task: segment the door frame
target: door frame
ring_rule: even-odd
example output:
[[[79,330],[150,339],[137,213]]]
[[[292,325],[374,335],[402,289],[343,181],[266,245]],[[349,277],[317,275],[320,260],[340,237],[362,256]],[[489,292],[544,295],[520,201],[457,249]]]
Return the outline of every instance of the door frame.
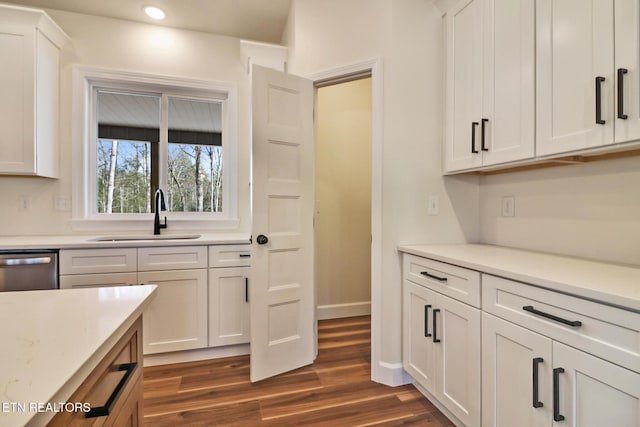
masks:
[[[371,379],[378,382],[388,383],[389,380],[385,374],[386,369],[380,364],[381,358],[381,350],[382,300],[381,295],[382,283],[382,194],[383,124],[382,120],[383,104],[383,67],[381,58],[374,58],[369,60],[349,65],[342,66],[304,76],[313,81],[315,87],[343,82],[371,76],[372,112],[371,149],[372,160],[371,187],[371,338]]]

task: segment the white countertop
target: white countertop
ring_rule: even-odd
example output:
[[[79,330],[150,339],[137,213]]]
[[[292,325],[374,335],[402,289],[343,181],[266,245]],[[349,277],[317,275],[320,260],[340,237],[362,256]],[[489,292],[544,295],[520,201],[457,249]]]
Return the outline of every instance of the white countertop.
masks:
[[[542,287],[640,312],[640,267],[619,265],[577,258],[482,244],[462,244],[460,245],[413,245],[399,246],[399,251],[427,258]]]
[[[45,235],[23,236],[0,236],[0,250],[41,249],[99,248],[124,247],[170,246],[210,245],[223,244],[249,244],[250,235],[242,233],[207,233],[189,232],[183,234],[196,234],[201,236],[195,239],[176,239],[100,241],[94,239],[106,236],[126,235],[126,233],[107,232],[101,235]],[[163,233],[162,236],[171,236],[171,233]],[[138,236],[142,233],[134,233]]]
[[[43,425],[56,414],[49,412],[29,411],[29,403],[65,402],[141,314],[155,290],[155,285],[100,288],[12,292],[0,292],[0,341],[2,345],[0,362],[0,426]],[[17,410],[17,404],[26,404],[26,411]]]

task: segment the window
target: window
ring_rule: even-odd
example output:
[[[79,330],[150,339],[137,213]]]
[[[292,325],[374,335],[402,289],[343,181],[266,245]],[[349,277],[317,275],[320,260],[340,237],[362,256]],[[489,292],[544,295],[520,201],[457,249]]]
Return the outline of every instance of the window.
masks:
[[[74,228],[87,229],[86,221],[99,228],[114,228],[115,221],[134,229],[136,223],[146,222],[154,212],[153,196],[158,188],[164,191],[169,220],[177,228],[189,228],[188,223],[195,222],[205,226],[230,228],[237,220],[235,122],[235,87],[198,81],[189,81],[135,74],[102,72],[78,67],[74,72],[76,84],[82,84],[84,113],[81,136],[76,137],[75,146],[81,154],[82,166],[73,169],[82,171],[74,198]]]

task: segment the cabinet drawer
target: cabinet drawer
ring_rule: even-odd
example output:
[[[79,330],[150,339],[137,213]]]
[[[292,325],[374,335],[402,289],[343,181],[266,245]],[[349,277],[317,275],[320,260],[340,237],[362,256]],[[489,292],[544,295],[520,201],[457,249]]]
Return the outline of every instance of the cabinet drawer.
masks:
[[[216,246],[209,246],[209,267],[241,267],[250,266],[251,256],[251,245],[218,245]]]
[[[60,276],[59,280],[60,288],[63,289],[79,288],[96,287],[119,286],[137,285],[137,273],[131,273],[94,274],[78,275],[70,275]]]
[[[404,278],[411,281],[478,308],[480,307],[480,273],[475,271],[428,259],[406,254],[404,254],[403,271]]]
[[[483,310],[547,336],[637,372],[640,372],[640,313],[633,312],[541,288],[488,275],[483,275]],[[576,322],[572,326],[563,321]]]
[[[192,269],[207,268],[207,246],[179,246],[177,247],[150,247],[138,249],[138,271],[178,270],[185,269]]]
[[[137,250],[134,248],[115,248],[113,249],[98,249],[76,250],[61,250],[59,258],[60,270],[60,275],[99,273],[136,272],[137,266]]]
[[[89,404],[92,409],[105,406],[108,401],[113,400],[109,412],[103,416],[85,418],[85,413],[80,410],[76,412],[59,412],[48,425],[55,427],[61,426],[120,425],[114,422],[132,401],[142,402],[142,391],[139,385],[142,378],[142,318],[140,317],[89,375],[67,401]]]

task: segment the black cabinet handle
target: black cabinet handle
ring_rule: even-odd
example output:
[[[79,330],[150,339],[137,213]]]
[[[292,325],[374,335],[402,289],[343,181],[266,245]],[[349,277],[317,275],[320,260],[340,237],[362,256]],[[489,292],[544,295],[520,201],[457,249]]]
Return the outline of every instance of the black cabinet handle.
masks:
[[[109,415],[118,397],[131,377],[137,366],[137,362],[131,362],[133,363],[122,364],[118,366],[118,371],[126,371],[125,375],[123,376],[110,396],[104,406],[98,407],[92,407],[89,411],[85,413],[85,418],[95,418]]]
[[[433,312],[433,341],[434,343],[438,343],[441,342],[441,339],[437,338],[437,313],[438,313],[442,310],[438,309],[434,309]]]
[[[624,108],[624,89],[623,85],[624,75],[628,73],[628,70],[624,68],[619,68],[617,71],[617,104],[618,102],[617,109],[617,118],[625,120],[629,117],[623,112]]]
[[[251,254],[239,254],[239,257],[242,258],[250,258],[251,256]]]
[[[486,140],[485,142],[486,137],[485,132],[486,134],[486,124],[489,120],[484,118],[482,119],[481,120],[481,150],[484,151],[489,151],[489,150],[486,146]]]
[[[559,375],[564,372],[564,368],[553,368],[553,392],[554,396],[553,397],[554,401],[553,416],[554,421],[559,422],[557,421],[562,421],[566,418],[560,414],[559,381]]]
[[[573,321],[569,320],[547,313],[537,310],[534,307],[529,305],[530,306],[523,306],[522,308],[523,310],[542,317],[573,327],[579,327],[583,324],[581,321]]]
[[[602,83],[606,78],[599,76],[595,78],[595,83],[596,105],[596,124],[604,124],[607,122],[601,118],[602,112],[602,99],[601,101],[602,96],[601,91],[602,87]]]
[[[449,279],[447,277],[443,277],[434,275],[429,273],[425,271],[424,271],[420,273],[420,274],[426,277],[442,282],[445,282]]]
[[[538,408],[543,407],[543,402],[539,401],[539,364],[545,360],[541,357],[537,357],[533,359],[533,385],[532,398],[533,402],[532,404],[533,408]]]
[[[476,128],[479,123],[477,122],[472,122],[471,141],[471,152],[474,153],[474,154],[479,152],[476,148],[475,140]]]
[[[249,281],[248,277],[245,277],[245,302],[249,302],[248,285],[249,285],[248,282]]]
[[[432,334],[428,332],[428,321],[429,323],[428,314],[428,310],[433,306],[429,305],[425,305],[424,308],[424,336],[426,337],[430,337],[433,335]]]

